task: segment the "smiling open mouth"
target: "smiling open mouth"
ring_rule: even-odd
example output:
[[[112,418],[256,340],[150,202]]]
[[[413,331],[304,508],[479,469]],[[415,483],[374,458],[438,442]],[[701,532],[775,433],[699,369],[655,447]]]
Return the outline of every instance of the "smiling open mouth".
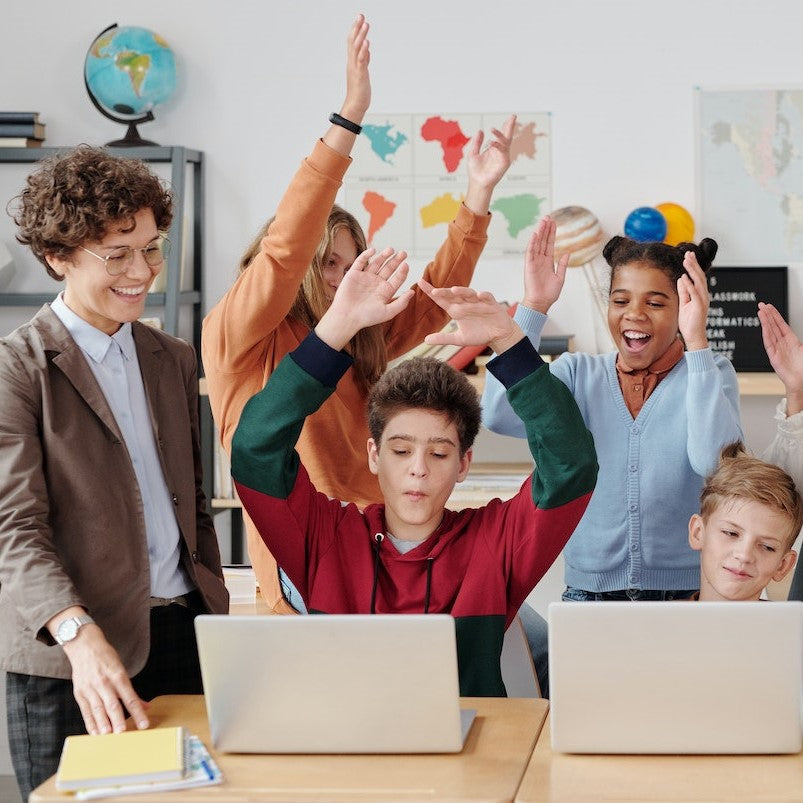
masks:
[[[638,351],[644,348],[651,339],[651,335],[634,330],[627,330],[622,333],[623,337],[628,348]]]

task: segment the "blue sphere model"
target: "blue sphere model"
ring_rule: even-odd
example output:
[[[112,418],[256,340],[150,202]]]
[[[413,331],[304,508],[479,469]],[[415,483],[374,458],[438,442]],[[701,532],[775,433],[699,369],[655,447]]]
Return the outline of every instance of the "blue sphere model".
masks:
[[[634,209],[627,217],[624,226],[624,235],[639,242],[662,242],[666,236],[667,228],[666,219],[660,211],[653,207],[644,206]]]

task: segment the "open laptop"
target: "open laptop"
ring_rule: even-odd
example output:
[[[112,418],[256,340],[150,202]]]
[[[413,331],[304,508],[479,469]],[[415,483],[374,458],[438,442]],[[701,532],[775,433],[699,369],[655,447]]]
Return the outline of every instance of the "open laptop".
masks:
[[[444,615],[197,616],[195,623],[205,698],[212,742],[221,751],[251,753],[431,753],[460,752],[475,712],[460,710],[454,618]]]
[[[803,741],[801,688],[803,684],[803,602],[562,602],[549,605],[549,656],[552,750],[562,752],[589,753],[763,754],[800,752]]]

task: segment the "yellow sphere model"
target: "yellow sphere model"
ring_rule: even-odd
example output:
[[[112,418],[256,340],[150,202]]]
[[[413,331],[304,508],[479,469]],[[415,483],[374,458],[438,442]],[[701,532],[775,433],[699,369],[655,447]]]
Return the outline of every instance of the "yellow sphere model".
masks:
[[[667,244],[675,246],[682,242],[692,242],[695,229],[694,221],[690,213],[683,207],[678,204],[669,202],[659,204],[655,206],[664,216],[667,223],[667,231],[664,240]]]

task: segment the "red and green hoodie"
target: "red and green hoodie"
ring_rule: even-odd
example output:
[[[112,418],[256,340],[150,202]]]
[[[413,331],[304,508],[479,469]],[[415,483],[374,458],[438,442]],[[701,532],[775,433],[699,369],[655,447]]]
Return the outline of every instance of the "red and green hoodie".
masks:
[[[314,488],[294,448],[305,420],[330,396],[352,362],[350,355],[329,348],[313,332],[292,352],[283,358],[264,388],[246,404],[232,442],[232,472],[241,501],[269,549],[300,592],[311,614],[450,613],[456,622],[460,690],[463,696],[505,696],[499,663],[504,632],[530,592],[558,556],[586,509],[596,480],[597,462],[592,438],[567,387],[553,376],[526,337],[487,366],[506,387],[511,405],[524,422],[536,469],[513,498],[505,502],[495,499],[482,508],[446,511],[438,528],[417,547],[401,555],[387,537],[383,504],[371,504],[361,512],[355,505],[329,498]]]

